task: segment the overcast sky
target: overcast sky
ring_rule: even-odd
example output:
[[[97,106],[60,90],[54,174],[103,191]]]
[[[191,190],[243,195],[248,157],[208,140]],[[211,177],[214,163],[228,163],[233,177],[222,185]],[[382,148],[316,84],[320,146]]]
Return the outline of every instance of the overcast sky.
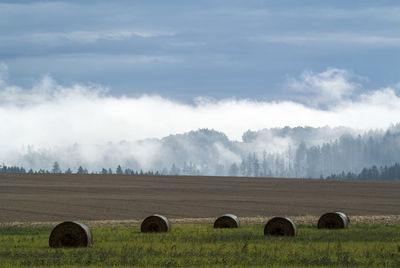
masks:
[[[231,140],[241,141],[243,133],[249,130],[290,126],[334,127],[344,126],[364,131],[383,129],[400,122],[400,3],[396,1],[310,1],[213,0],[195,1],[127,1],[0,1],[0,127],[0,160],[10,164],[21,164],[20,158],[34,151],[40,155],[55,151],[60,153],[48,159],[49,166],[54,160],[71,158],[70,149],[79,144],[90,162],[108,155],[97,150],[105,144],[117,144],[121,141],[134,141],[165,137],[169,135],[205,128],[223,132]],[[127,150],[125,155],[138,154],[145,160],[145,151],[158,152],[152,146],[144,146],[140,149]],[[282,146],[267,138],[258,145],[262,148]]]
[[[190,103],[197,97],[210,97],[217,100],[235,97],[262,101],[281,100],[293,100],[306,103],[307,94],[314,94],[320,89],[302,90],[308,83],[298,82],[311,74],[316,75],[335,69],[346,73],[346,79],[352,80],[356,86],[346,93],[357,94],[390,86],[397,91],[400,78],[400,3],[396,1],[310,1],[213,0],[195,1],[124,1],[0,1],[0,58],[2,78],[9,85],[30,88],[45,76],[49,76],[61,85],[68,87],[75,83],[86,84],[93,83],[108,88],[108,95],[138,97],[144,94],[155,94],[181,102]],[[339,93],[334,93],[333,99],[342,98],[343,89],[339,89]],[[323,104],[329,104],[329,100],[323,99]]]

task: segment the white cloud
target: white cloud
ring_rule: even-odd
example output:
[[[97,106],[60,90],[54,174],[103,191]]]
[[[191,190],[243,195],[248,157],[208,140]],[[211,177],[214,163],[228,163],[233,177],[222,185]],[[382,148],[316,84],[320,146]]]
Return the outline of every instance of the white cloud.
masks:
[[[343,121],[348,126],[353,126],[366,129],[371,128],[386,128],[390,123],[395,123],[400,121],[400,97],[396,95],[395,90],[389,87],[369,93],[360,95],[359,101],[345,101],[337,106],[333,111],[336,111],[338,121]]]
[[[106,89],[96,86],[85,86],[77,84],[70,87],[64,87],[58,84],[49,77],[45,77],[40,83],[28,90],[13,86],[5,86],[0,93],[0,124],[10,126],[7,132],[3,132],[1,139],[17,146],[24,144],[45,145],[57,145],[62,142],[75,143],[105,143],[109,141],[134,140],[166,136],[172,133],[180,133],[200,128],[211,128],[224,132],[232,139],[239,140],[244,131],[251,129],[255,130],[268,127],[299,126],[346,126],[374,128],[387,126],[397,121],[393,118],[400,118],[400,99],[391,87],[362,95],[355,101],[342,99],[354,90],[354,85],[345,79],[345,72],[334,68],[319,74],[305,73],[294,83],[301,89],[307,89],[340,102],[326,110],[311,107],[291,101],[266,102],[244,99],[225,99],[217,101],[203,98],[194,106],[155,96],[144,95],[137,98],[107,96]],[[360,108],[365,112],[380,110],[379,120],[375,121],[367,116],[355,116]]]
[[[126,97],[116,97],[107,95],[107,90],[101,87],[75,84],[69,87],[60,85],[47,76],[30,90],[6,84],[0,91],[0,125],[4,127],[0,133],[0,158],[6,160],[28,146],[32,146],[38,151],[55,148],[57,152],[79,150],[74,147],[75,143],[86,149],[79,154],[90,162],[102,161],[108,156],[104,146],[110,142],[117,145],[121,141],[133,141],[151,138],[160,138],[171,134],[187,132],[201,128],[210,128],[223,132],[232,140],[240,140],[243,133],[249,129],[256,130],[266,128],[290,126],[310,126],[314,127],[329,126],[344,126],[361,129],[386,128],[400,119],[400,98],[391,87],[366,93],[352,99],[345,97],[351,94],[356,86],[348,81],[348,72],[336,68],[320,73],[307,72],[294,82],[302,90],[308,89],[332,100],[336,103],[324,109],[290,101],[259,101],[244,99],[224,99],[219,101],[202,98],[193,106],[157,96],[144,95],[136,98]],[[128,149],[121,144],[121,153],[116,155],[111,162],[130,157],[141,161],[140,166],[149,166],[159,147],[158,142],[151,141],[147,143],[132,143]],[[262,146],[271,150],[281,141],[275,141]],[[238,158],[231,154],[220,161],[224,162]],[[216,145],[218,150],[224,151],[223,147]],[[118,146],[110,145],[115,151]]]
[[[351,96],[361,85],[357,83],[350,81],[350,79],[357,76],[346,70],[334,68],[329,68],[325,71],[320,73],[315,73],[310,71],[306,71],[302,73],[299,79],[290,79],[287,84],[287,86],[296,92],[303,94],[303,99],[310,104],[330,106],[335,105],[342,100]]]

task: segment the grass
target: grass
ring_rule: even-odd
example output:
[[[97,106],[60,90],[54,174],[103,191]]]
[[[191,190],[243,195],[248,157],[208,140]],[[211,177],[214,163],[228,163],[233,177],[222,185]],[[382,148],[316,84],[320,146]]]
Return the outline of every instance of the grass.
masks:
[[[68,249],[49,249],[48,244],[48,239],[51,229],[45,228],[0,228],[0,261],[1,267],[45,266],[56,267],[84,267],[124,266],[151,267],[156,266],[167,267],[216,266],[235,267],[252,266],[275,267],[310,267],[314,266],[329,267],[400,267],[400,225],[355,224],[344,230],[318,230],[314,225],[298,225],[298,237],[267,237],[263,235],[263,225],[247,225],[235,230],[216,230],[207,225],[179,226],[173,226],[171,233],[157,234],[141,234],[138,227],[105,227],[93,228],[94,246],[90,248]]]

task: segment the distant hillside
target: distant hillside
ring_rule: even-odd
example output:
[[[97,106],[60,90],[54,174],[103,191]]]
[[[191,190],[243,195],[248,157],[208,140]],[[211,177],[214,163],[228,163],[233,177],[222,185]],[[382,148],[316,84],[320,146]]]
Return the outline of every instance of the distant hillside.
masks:
[[[159,139],[151,139],[139,141],[122,141],[118,143],[101,144],[89,146],[83,146],[76,144],[58,148],[33,148],[28,146],[20,152],[13,154],[12,158],[2,162],[8,165],[22,166],[26,169],[51,169],[52,164],[57,160],[62,170],[69,168],[76,170],[80,165],[91,171],[98,172],[103,168],[114,170],[119,164],[124,169],[157,171],[164,174],[252,176],[317,177],[346,172],[360,173],[363,167],[392,165],[400,160],[400,125],[395,125],[386,130],[364,132],[343,127],[333,128],[291,127],[267,129],[245,132],[241,141],[232,141],[223,133],[208,129],[201,129],[181,134],[172,135]]]

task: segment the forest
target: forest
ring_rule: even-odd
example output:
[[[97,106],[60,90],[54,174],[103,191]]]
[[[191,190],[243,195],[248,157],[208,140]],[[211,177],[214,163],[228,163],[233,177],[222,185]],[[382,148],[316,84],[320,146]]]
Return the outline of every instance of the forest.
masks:
[[[265,129],[258,131],[248,131],[243,134],[242,141],[231,141],[224,133],[208,129],[201,129],[182,134],[171,135],[161,139],[152,139],[140,141],[124,141],[88,148],[75,144],[69,148],[40,150],[30,148],[18,154],[10,164],[4,163],[0,166],[0,172],[39,173],[65,173],[132,174],[195,175],[265,177],[316,178],[398,180],[400,157],[400,124],[392,126],[385,130],[363,131],[340,127],[336,128],[325,127],[321,128],[306,127]],[[86,156],[89,149],[95,152],[97,159],[93,160]]]

